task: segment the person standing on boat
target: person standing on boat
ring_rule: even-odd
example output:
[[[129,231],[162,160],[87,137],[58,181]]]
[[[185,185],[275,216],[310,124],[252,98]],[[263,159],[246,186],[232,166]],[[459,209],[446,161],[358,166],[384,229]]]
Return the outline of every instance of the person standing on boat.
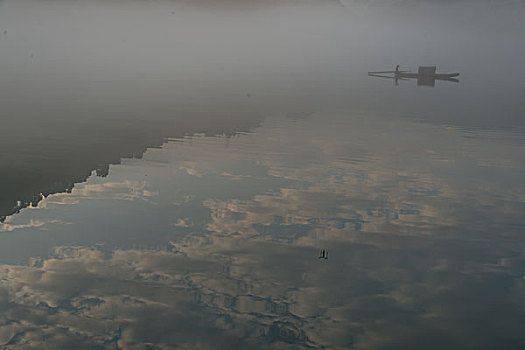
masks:
[[[396,76],[399,76],[400,72],[401,73],[399,69],[400,65],[396,65],[395,72],[394,72]]]

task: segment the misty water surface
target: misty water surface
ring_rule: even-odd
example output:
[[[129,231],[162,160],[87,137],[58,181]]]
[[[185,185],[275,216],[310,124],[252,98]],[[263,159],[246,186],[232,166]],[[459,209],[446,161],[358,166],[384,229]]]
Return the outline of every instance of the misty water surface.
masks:
[[[525,6],[523,1],[270,1],[5,0],[0,2],[0,341],[1,349],[81,348],[134,349],[304,349],[521,349],[525,347],[525,120],[523,58],[525,54]],[[460,72],[459,83],[437,81],[434,87],[418,86],[415,80],[395,80],[367,77],[368,71],[393,69],[396,64],[415,71],[419,65],[437,65],[440,72]],[[317,259],[322,249],[328,251],[328,259]]]

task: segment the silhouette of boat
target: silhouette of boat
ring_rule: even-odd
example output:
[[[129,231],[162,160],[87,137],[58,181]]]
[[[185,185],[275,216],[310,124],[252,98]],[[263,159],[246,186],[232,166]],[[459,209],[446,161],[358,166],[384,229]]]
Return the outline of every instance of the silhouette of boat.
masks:
[[[416,78],[418,81],[418,85],[434,86],[436,80],[448,81],[455,82],[460,82],[455,77],[459,76],[459,73],[436,73],[436,66],[420,66],[417,73],[409,71],[402,71],[398,70],[388,71],[384,71],[368,72],[369,77],[370,76],[393,79],[398,80],[404,80],[412,78]],[[392,74],[392,76],[388,75],[383,74]]]
[[[431,77],[437,79],[444,79],[451,78],[459,76],[459,73],[436,73],[436,66],[430,66],[426,67],[421,65],[418,69],[418,73],[399,73],[403,76],[410,77]]]

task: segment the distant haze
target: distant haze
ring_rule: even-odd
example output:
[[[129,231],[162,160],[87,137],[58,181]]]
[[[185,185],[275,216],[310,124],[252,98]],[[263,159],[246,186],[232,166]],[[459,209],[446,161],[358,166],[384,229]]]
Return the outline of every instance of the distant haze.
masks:
[[[147,147],[158,146],[168,137],[194,133],[231,134],[257,126],[265,116],[278,115],[303,117],[315,112],[333,110],[380,115],[394,111],[401,116],[468,129],[503,129],[522,134],[525,129],[525,116],[523,58],[525,54],[525,2],[509,1],[298,1],[221,1],[201,0],[173,1],[93,0],[71,1],[37,0],[5,0],[0,7],[0,100],[2,107],[0,134],[0,161],[11,166],[0,171],[4,196],[0,216],[15,211],[14,204],[21,199],[23,205],[44,193],[62,191],[83,180],[96,168],[105,169],[125,156],[140,156]],[[435,89],[418,88],[413,81],[404,81],[397,88],[392,81],[368,77],[366,71],[392,69],[397,63],[404,69],[417,69],[417,65],[437,65],[440,72],[460,72],[460,84],[438,84]]]

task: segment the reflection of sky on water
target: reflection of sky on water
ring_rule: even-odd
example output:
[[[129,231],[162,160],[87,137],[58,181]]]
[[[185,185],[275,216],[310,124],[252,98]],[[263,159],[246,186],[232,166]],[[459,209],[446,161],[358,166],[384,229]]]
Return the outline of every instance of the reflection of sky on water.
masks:
[[[340,113],[316,113],[304,118],[271,117],[252,132],[228,138],[197,136],[171,140],[160,149],[149,149],[142,159],[124,160],[121,165],[111,167],[108,177],[93,176],[67,193],[53,195],[1,223],[0,341],[6,348],[27,347],[107,347],[138,348],[146,346],[193,348],[265,348],[269,345],[276,348],[316,347],[369,349],[398,348],[519,348],[524,342],[525,287],[523,245],[524,175],[522,142],[512,134],[500,132],[475,132],[399,119],[394,124],[384,118]],[[316,259],[321,248],[329,250],[329,261]]]
[[[234,1],[104,1],[4,0],[0,14],[0,106],[0,348],[247,348],[466,349],[525,348],[524,182],[524,115],[522,70],[524,15],[522,2],[464,1],[330,1]],[[411,69],[424,64],[437,64],[441,72],[461,72],[460,84],[437,83],[434,89],[417,88],[417,84],[370,79],[365,72],[397,65]],[[322,248],[329,252],[329,260],[317,259]]]

